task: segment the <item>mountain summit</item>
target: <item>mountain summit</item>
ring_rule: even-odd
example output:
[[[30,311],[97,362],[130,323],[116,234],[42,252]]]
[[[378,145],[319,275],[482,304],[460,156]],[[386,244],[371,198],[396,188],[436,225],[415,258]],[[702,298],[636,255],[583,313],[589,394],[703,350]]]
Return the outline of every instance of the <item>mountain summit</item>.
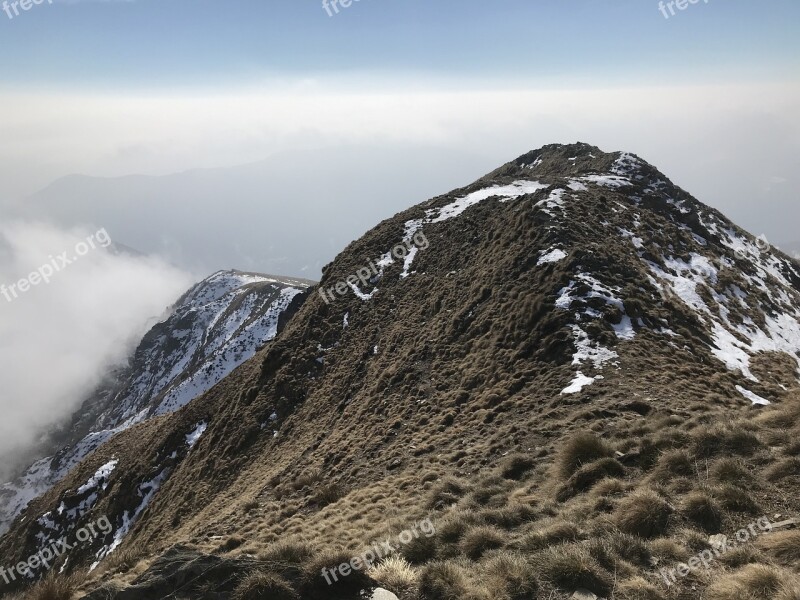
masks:
[[[133,427],[115,436],[23,512],[0,543],[0,558],[11,565],[104,515],[114,529],[71,551],[64,572],[94,568],[81,590],[91,598],[211,597],[352,598],[379,585],[402,598],[568,598],[579,589],[586,597],[647,598],[745,598],[757,579],[777,595],[795,589],[798,535],[780,529],[798,513],[798,369],[800,358],[800,276],[795,262],[690,196],[638,156],[576,145],[550,145],[524,155],[463,188],[429,200],[381,223],[342,251],[282,331],[250,360],[180,410]],[[714,536],[748,528],[750,547],[712,553]],[[368,570],[352,564],[377,538],[395,546]],[[683,562],[706,550],[707,568],[683,571]]]

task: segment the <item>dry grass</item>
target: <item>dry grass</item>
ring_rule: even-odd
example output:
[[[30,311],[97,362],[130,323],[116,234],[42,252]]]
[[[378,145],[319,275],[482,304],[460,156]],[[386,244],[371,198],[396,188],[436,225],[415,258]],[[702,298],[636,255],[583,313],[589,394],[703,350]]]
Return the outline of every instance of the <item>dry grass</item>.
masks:
[[[430,600],[464,600],[470,590],[470,586],[466,569],[461,565],[451,561],[439,561],[428,564],[422,571],[419,578],[419,592],[423,599]]]
[[[461,551],[468,557],[473,560],[477,560],[484,555],[487,551],[502,548],[506,542],[505,534],[500,530],[496,528],[488,526],[483,526],[468,530],[462,539],[459,545]]]
[[[766,473],[767,480],[773,482],[778,482],[790,477],[800,477],[800,458],[796,457],[791,457],[782,460],[776,463],[769,468]]]
[[[718,533],[721,527],[722,513],[716,502],[705,491],[699,490],[694,490],[684,497],[681,508],[681,514],[694,524],[700,527],[708,533],[713,534]]]
[[[527,455],[518,453],[507,456],[500,466],[502,476],[507,479],[515,480],[519,480],[536,466],[536,461],[531,457]]]
[[[540,550],[555,545],[570,541],[579,541],[581,534],[577,526],[571,523],[563,522],[558,522],[541,529],[533,532],[522,538],[521,547],[530,552]]]
[[[265,573],[252,573],[246,577],[237,587],[233,595],[233,600],[261,600],[268,598],[271,600],[299,600],[300,597],[294,589],[287,582],[277,575]]]
[[[748,565],[729,575],[724,576],[709,587],[706,596],[708,600],[772,600],[788,580],[786,574],[770,566],[759,564]]]
[[[757,546],[767,553],[782,565],[789,567],[797,568],[800,564],[800,530],[793,530],[791,531],[780,531],[761,536],[757,542]]]
[[[660,590],[641,577],[636,577],[631,579],[624,581],[616,587],[614,596],[615,600],[664,600],[664,596]]]
[[[542,578],[559,589],[570,592],[580,588],[585,588],[602,595],[606,594],[611,589],[611,575],[603,569],[592,555],[584,547],[573,544],[566,544],[549,548],[533,556],[532,560]]]
[[[410,598],[415,592],[417,588],[419,580],[419,574],[406,560],[400,557],[390,557],[373,567],[366,573],[382,587],[394,593],[403,600],[403,598]]]
[[[567,480],[579,469],[584,465],[613,455],[613,450],[607,443],[590,432],[581,432],[574,435],[562,446],[555,463],[555,472],[560,479]]]
[[[539,583],[534,569],[526,557],[518,554],[504,552],[494,556],[483,565],[489,588],[498,596],[505,597],[509,600],[528,600],[535,597],[539,588]]]
[[[273,544],[268,547],[258,555],[262,561],[279,565],[299,566],[305,564],[315,553],[314,548],[310,545],[297,539],[288,539]]]
[[[673,509],[664,499],[654,492],[649,490],[644,490],[635,493],[623,499],[619,504],[615,512],[615,522],[621,531],[644,538],[651,538],[661,535],[666,532]]]
[[[128,545],[118,549],[102,561],[97,570],[97,575],[126,573],[131,570],[147,557],[147,553],[141,549]]]
[[[78,574],[67,576],[62,576],[52,573],[28,590],[24,595],[25,600],[71,600],[85,580],[85,578]]]
[[[698,457],[710,457],[722,455],[752,456],[762,445],[757,436],[752,432],[746,429],[742,422],[737,422],[724,425],[704,426],[693,432],[694,444],[694,451]]]

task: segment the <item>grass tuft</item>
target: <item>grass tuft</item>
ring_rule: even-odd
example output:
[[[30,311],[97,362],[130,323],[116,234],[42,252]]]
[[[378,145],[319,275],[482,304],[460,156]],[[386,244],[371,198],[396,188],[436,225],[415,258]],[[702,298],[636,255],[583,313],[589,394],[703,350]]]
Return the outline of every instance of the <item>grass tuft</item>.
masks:
[[[591,432],[580,432],[568,440],[562,447],[557,457],[555,467],[556,473],[560,479],[566,481],[584,465],[613,455],[613,451],[609,445]]]
[[[644,538],[654,538],[666,532],[673,509],[666,501],[657,494],[651,491],[641,491],[624,498],[617,507],[615,514],[615,521],[620,530],[626,533]]]
[[[283,579],[275,574],[256,572],[245,577],[237,587],[232,596],[233,600],[261,600],[265,598],[272,600],[298,600],[300,598],[293,588]]]
[[[505,544],[505,536],[503,532],[495,527],[487,526],[482,526],[471,529],[467,532],[459,544],[460,550],[468,557],[473,560],[477,560],[490,550],[502,548]]]

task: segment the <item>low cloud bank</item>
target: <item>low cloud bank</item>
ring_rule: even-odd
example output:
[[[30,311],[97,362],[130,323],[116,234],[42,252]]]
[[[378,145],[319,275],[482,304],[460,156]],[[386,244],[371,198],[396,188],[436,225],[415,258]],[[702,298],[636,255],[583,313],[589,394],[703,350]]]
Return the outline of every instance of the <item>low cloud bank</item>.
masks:
[[[0,412],[0,479],[5,479],[46,431],[72,413],[112,365],[124,361],[146,330],[162,317],[166,309],[194,282],[191,276],[157,258],[116,252],[111,238],[105,230],[76,229],[67,231],[30,221],[0,222],[0,296]]]

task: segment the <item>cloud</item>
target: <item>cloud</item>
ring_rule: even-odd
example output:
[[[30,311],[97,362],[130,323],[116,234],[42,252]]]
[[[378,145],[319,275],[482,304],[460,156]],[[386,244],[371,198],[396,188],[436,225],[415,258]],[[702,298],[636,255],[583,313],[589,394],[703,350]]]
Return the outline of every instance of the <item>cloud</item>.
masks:
[[[24,455],[25,449],[50,427],[70,415],[111,366],[123,361],[146,330],[191,285],[192,277],[154,258],[115,255],[102,248],[105,237],[89,231],[63,231],[37,223],[4,221],[0,226],[0,282],[7,292],[0,295],[0,398],[0,458],[0,475],[5,476],[15,459]],[[19,291],[19,279],[38,280],[29,273],[54,265],[50,283],[39,282],[26,291]],[[85,241],[93,235],[94,248]],[[9,291],[12,284],[17,297]],[[71,261],[66,267],[63,258]]]
[[[267,87],[233,89],[223,92],[188,90],[140,92],[133,94],[66,91],[0,91],[0,103],[15,109],[0,112],[0,197],[28,195],[68,172],[110,177],[138,173],[161,175],[201,167],[229,166],[254,161],[289,150],[363,144],[389,148],[418,144],[481,155],[488,165],[497,165],[544,143],[585,141],[609,150],[631,150],[655,164],[680,185],[748,227],[777,240],[796,237],[789,224],[799,215],[790,191],[800,185],[798,164],[800,131],[800,84],[755,83],[624,87],[594,85],[563,87],[514,84],[498,85],[409,83],[412,79],[369,84],[352,75],[337,82],[333,77],[277,81]],[[791,181],[765,190],[764,179],[779,173]],[[408,198],[409,206],[426,198]],[[361,176],[354,164],[352,176]]]

